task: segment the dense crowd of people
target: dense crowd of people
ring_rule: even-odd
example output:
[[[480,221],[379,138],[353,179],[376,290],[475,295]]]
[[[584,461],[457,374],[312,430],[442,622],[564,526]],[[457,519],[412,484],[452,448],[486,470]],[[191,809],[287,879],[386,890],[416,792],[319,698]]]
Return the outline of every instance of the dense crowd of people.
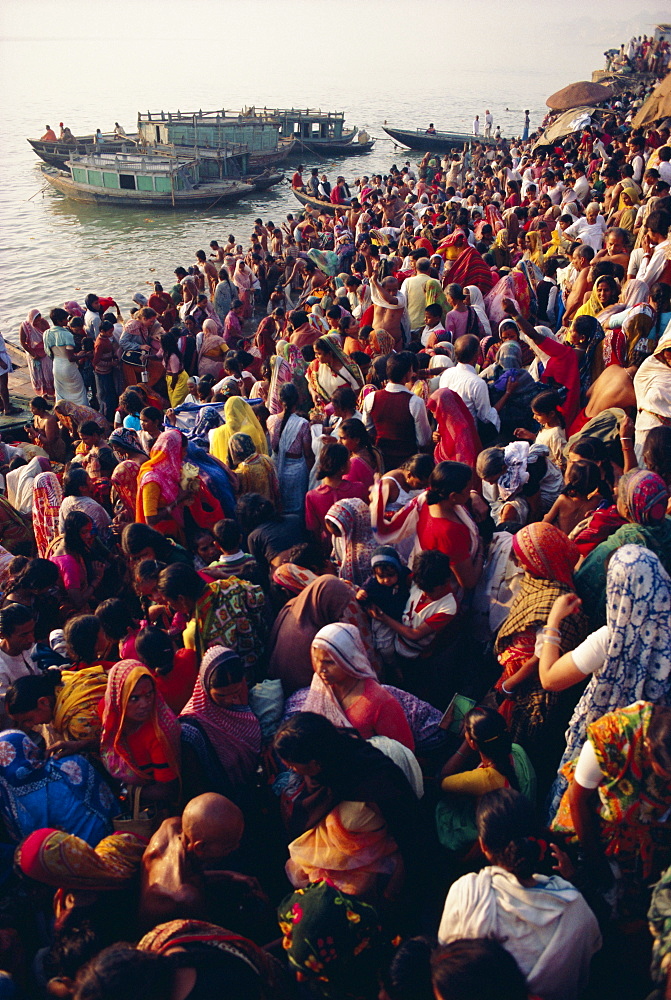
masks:
[[[0,996],[97,1000],[327,998],[334,1000],[578,1000],[617,982],[623,996],[644,996],[651,959],[655,996],[668,996],[671,772],[671,147],[667,125],[634,130],[626,93],[603,121],[550,147],[490,140],[349,183],[297,169],[292,184],[313,202],[280,224],[255,220],[250,246],[214,240],[147,298],[138,293],[127,321],[111,296],[29,311],[19,333],[35,393],[30,424],[0,444],[7,495],[0,497],[0,861]]]

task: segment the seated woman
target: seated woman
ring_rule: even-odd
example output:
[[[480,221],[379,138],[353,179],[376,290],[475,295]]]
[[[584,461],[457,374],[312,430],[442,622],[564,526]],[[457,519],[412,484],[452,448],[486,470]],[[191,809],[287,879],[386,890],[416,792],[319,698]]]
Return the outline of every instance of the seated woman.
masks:
[[[356,498],[337,501],[329,509],[325,517],[325,526],[332,539],[334,559],[339,568],[338,572],[341,579],[347,580],[359,587],[370,574],[372,554],[376,547],[376,542],[371,525],[369,507],[363,500]]]
[[[464,719],[464,742],[447,765],[454,765],[442,771],[441,790],[448,798],[442,799],[436,805],[436,821],[439,841],[447,850],[458,851],[469,848],[476,842],[478,834],[475,822],[475,815],[478,802],[485,793],[500,788],[513,788],[521,792],[534,806],[536,790],[535,774],[524,749],[512,741],[503,717],[491,708],[477,707],[468,712]],[[475,762],[477,754],[480,762],[473,768],[468,765]]]
[[[78,671],[93,667],[107,671],[117,662],[118,657],[113,659],[105,658],[108,654],[109,642],[104,632],[99,618],[92,614],[81,614],[69,619],[66,623],[63,630],[63,638],[66,654],[72,665],[72,669]],[[54,641],[56,636],[49,637],[56,648],[60,649]]]
[[[223,413],[225,423],[210,432],[210,453],[224,463],[230,463],[229,444],[234,434],[241,433],[246,434],[252,438],[257,453],[268,456],[268,443],[262,428],[251,406],[239,396],[234,396],[226,400]]]
[[[85,514],[94,524],[97,536],[105,544],[109,544],[111,537],[110,529],[111,519],[104,507],[93,498],[93,484],[87,471],[80,466],[74,465],[68,469],[63,479],[63,500],[60,507],[59,522],[59,532],[63,534],[66,516],[72,511],[77,510]]]
[[[422,492],[428,488],[430,476],[434,469],[436,464],[434,457],[426,454],[416,454],[403,463],[401,467],[385,473],[380,480],[380,489],[384,503],[384,511],[388,514],[398,511]]]
[[[222,786],[235,797],[235,790],[252,783],[259,762],[261,749],[261,730],[259,722],[248,703],[248,690],[243,661],[235,652],[220,645],[210,647],[204,655],[191,697],[180,713],[182,744],[192,748],[198,756],[202,771],[215,783],[208,791],[221,791]],[[216,782],[217,771],[222,779]]]
[[[393,898],[398,893],[403,876],[402,861],[409,878],[418,855],[420,839],[417,797],[402,769],[353,731],[339,729],[321,715],[303,712],[284,722],[275,735],[273,747],[280,759],[296,776],[294,782],[283,790],[281,802],[283,816],[290,839],[287,872],[296,889],[326,878],[339,889],[361,896]]]
[[[89,667],[75,671],[50,669],[40,674],[21,677],[8,689],[6,700],[6,712],[17,726],[25,730],[45,726],[49,753],[57,757],[74,754],[98,755],[101,726],[97,709],[106,692],[107,674],[101,667]]]
[[[495,652],[504,671],[496,687],[512,700],[504,704],[502,714],[508,719],[513,740],[522,743],[537,767],[536,749],[542,748],[544,757],[549,757],[548,747],[556,740],[559,744],[570,710],[555,696],[542,690],[537,668],[539,655],[536,651],[537,637],[544,627],[555,600],[563,594],[575,593],[573,571],[579,556],[577,548],[556,526],[537,522],[524,528],[513,536],[513,552],[518,563],[525,571],[521,585],[514,598],[508,616],[499,629],[495,642]],[[559,634],[552,637],[563,652],[573,648],[587,635],[588,623],[583,613],[579,612],[563,620]]]
[[[480,845],[489,863],[481,872],[465,874],[453,884],[447,895],[438,933],[439,943],[446,944],[456,940],[496,937],[513,956],[527,979],[529,990],[547,1000],[571,1000],[581,994],[587,982],[591,958],[601,947],[601,936],[596,918],[578,890],[562,877],[534,874],[546,851],[546,844],[541,840],[532,805],[525,796],[510,788],[501,788],[483,795],[477,809],[476,820]]]
[[[144,560],[157,560],[165,565],[170,565],[176,562],[191,563],[191,558],[186,550],[164,535],[145,524],[132,523],[126,526],[123,531],[121,541],[122,552],[132,569]]]
[[[136,520],[140,523],[147,524],[163,534],[174,537],[181,541],[184,536],[183,532],[184,516],[183,507],[186,502],[195,500],[193,493],[182,488],[181,483],[182,471],[186,455],[187,442],[179,430],[171,429],[161,433],[151,449],[149,460],[143,464],[139,470],[136,509]]]
[[[89,605],[102,581],[107,565],[101,560],[106,557],[106,550],[97,542],[93,532],[93,524],[90,518],[80,511],[74,510],[65,517],[63,538],[56,546],[52,561],[58,566],[63,590],[66,592],[68,602],[78,611]]]
[[[275,508],[279,510],[280,492],[277,473],[273,463],[267,455],[258,453],[253,440],[248,434],[236,433],[231,438],[229,444],[229,464],[237,479],[236,492],[240,495],[251,493],[259,494],[267,498]]]
[[[609,560],[619,547],[630,544],[642,546],[656,553],[666,573],[671,573],[671,518],[666,515],[669,498],[669,490],[663,479],[655,473],[642,469],[637,469],[622,476],[618,484],[617,511],[627,522],[594,548],[586,557],[577,571],[575,579],[576,589],[583,602],[583,608],[595,629],[604,624],[606,616],[606,598],[607,568]]]
[[[92,846],[112,832],[112,818],[119,812],[119,805],[108,785],[88,760],[81,756],[45,757],[36,744],[23,731],[7,730],[0,734],[0,817],[11,840],[17,843],[35,831],[47,827],[56,828],[79,837]]]
[[[34,616],[35,624],[34,632],[36,641],[43,642],[48,640],[49,633],[60,625],[60,619],[58,611],[58,588],[59,577],[58,568],[48,559],[18,557],[8,565],[9,575],[0,605],[17,604],[29,609]]]
[[[305,495],[305,526],[328,550],[330,541],[325,521],[326,514],[337,501],[353,498],[368,502],[368,489],[360,483],[348,480],[344,478],[350,469],[350,455],[345,445],[334,443],[324,447],[320,457],[317,479],[322,481],[320,485]]]
[[[112,493],[112,501],[117,504],[115,511],[115,524],[134,522],[137,502],[138,477],[141,466],[149,457],[142,447],[135,432],[121,428],[114,431],[110,437],[109,443],[118,461],[117,465],[111,475]]]
[[[655,882],[668,864],[667,816],[671,805],[671,708],[637,700],[631,705],[603,715],[587,726],[587,738],[577,758],[564,767],[563,773],[569,784],[551,825],[552,831],[568,837],[582,852],[593,879],[603,892],[609,891],[610,901],[616,898],[616,915],[624,920],[644,920],[650,896],[643,888]]]
[[[102,715],[102,729],[100,747],[103,764],[112,777],[128,785],[143,787],[141,801],[175,805],[179,791],[180,765],[179,726],[175,717],[157,691],[152,673],[137,660],[122,660],[109,671]]]
[[[311,396],[315,407],[324,408],[330,401],[334,390],[347,384],[357,392],[363,387],[364,380],[358,365],[344,353],[335,336],[327,335],[317,339],[314,344],[315,360],[310,363],[306,373]]]
[[[139,630],[138,620],[131,613],[127,604],[119,598],[109,598],[98,605],[95,614],[103,630],[103,635],[107,643],[107,655],[113,662],[135,657],[135,639]]]
[[[483,482],[483,496],[490,505],[493,518],[497,524],[513,521],[524,525],[549,512],[563,486],[563,476],[550,459],[548,446],[535,444],[530,447],[528,442],[516,441],[504,447],[490,447],[481,452],[477,459],[476,470]]]
[[[173,713],[178,716],[192,695],[198,676],[197,657],[194,650],[182,648],[175,650],[172,638],[159,627],[145,627],[137,635],[135,646],[137,658],[152,671],[157,690]]]
[[[401,743],[414,752],[415,746],[412,732],[402,707],[398,700],[379,683],[357,630],[354,626],[335,622],[322,628],[317,633],[311,645],[311,659],[314,672],[309,691],[301,709],[323,715],[339,727],[356,729],[365,740],[377,735],[386,736]]]

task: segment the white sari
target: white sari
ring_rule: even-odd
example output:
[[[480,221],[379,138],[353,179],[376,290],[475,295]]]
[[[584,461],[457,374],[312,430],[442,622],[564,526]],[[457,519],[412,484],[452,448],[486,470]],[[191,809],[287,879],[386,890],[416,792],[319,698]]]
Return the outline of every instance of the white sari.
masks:
[[[299,457],[295,453],[296,449],[295,445],[299,433],[306,420],[293,412],[287,421],[279,439],[278,449],[273,456],[277,471],[280,487],[283,513],[288,514],[293,513],[302,514],[304,510],[305,498],[308,488],[309,473],[302,449]]]

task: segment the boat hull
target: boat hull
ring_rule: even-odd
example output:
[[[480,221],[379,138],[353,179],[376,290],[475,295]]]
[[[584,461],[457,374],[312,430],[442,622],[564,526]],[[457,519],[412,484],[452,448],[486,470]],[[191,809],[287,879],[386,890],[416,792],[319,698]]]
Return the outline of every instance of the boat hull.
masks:
[[[67,170],[66,163],[73,154],[84,155],[89,155],[101,153],[118,153],[130,149],[134,151],[137,145],[129,141],[106,141],[101,144],[96,145],[91,137],[79,137],[75,144],[55,143],[29,139],[27,140],[36,154],[47,164],[61,170]]]
[[[299,141],[302,149],[312,153],[317,153],[324,157],[357,155],[370,152],[375,144],[375,140],[369,140],[366,142],[355,142],[351,141],[345,142],[334,141],[312,142]]]
[[[475,137],[471,135],[441,132],[434,134],[428,134],[417,131],[395,129],[384,126],[384,130],[395,142],[421,152],[447,152],[454,148],[462,147],[466,143],[471,143]]]
[[[132,190],[127,190],[121,193],[117,190],[106,190],[75,182],[69,174],[61,173],[54,173],[44,170],[44,177],[55,189],[72,200],[85,203],[133,208],[180,209],[213,205],[220,202],[238,199],[254,192],[255,188],[250,184],[234,181],[200,186],[190,190],[174,192],[174,197],[170,194]]]
[[[284,173],[279,171],[268,174],[262,174],[247,176],[241,178],[244,182],[253,186],[255,190],[260,191],[266,190],[279,183],[284,179]]]
[[[293,194],[301,204],[306,205],[317,210],[323,210],[331,214],[335,214],[337,208],[342,207],[323,200],[313,198],[296,189],[292,188]]]

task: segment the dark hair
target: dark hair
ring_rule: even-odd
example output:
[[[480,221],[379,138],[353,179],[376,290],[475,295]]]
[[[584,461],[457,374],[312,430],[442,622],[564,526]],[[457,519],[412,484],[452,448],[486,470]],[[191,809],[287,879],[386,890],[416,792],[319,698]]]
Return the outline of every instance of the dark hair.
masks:
[[[49,316],[51,323],[55,326],[64,326],[67,322],[69,315],[65,309],[59,307],[55,307],[50,312]]]
[[[81,490],[91,481],[87,471],[80,465],[72,465],[67,471],[63,479],[63,497],[82,497]]]
[[[161,410],[155,406],[151,405],[142,408],[139,415],[147,420],[155,422],[162,422],[163,418],[163,415]]]
[[[103,432],[100,426],[93,420],[86,420],[79,425],[78,431],[80,436],[84,434],[88,436],[97,435],[102,436]]]
[[[43,412],[50,412],[50,408],[48,404],[44,398],[39,396],[35,396],[30,401],[30,406]]]
[[[430,303],[425,306],[425,313],[428,313],[429,315],[439,319],[442,317],[442,308],[439,303],[435,302],[436,303]]]
[[[208,682],[208,689],[227,687],[231,685],[240,683],[245,678],[245,667],[241,658],[237,655],[230,657],[214,668]]]
[[[78,972],[74,995],[77,1000],[164,1000],[172,993],[174,972],[173,966],[165,957],[149,952],[141,951],[126,943],[115,943],[98,954]]]
[[[299,712],[283,722],[276,732],[272,747],[284,762],[298,764],[306,764],[313,760],[318,762],[325,770],[335,770],[342,766],[340,749],[343,745],[343,740],[348,741],[351,737],[337,727],[324,716],[311,712]]]
[[[519,789],[518,781],[511,757],[512,749],[512,740],[504,719],[502,715],[490,708],[482,706],[470,710],[466,715],[464,721],[464,729],[476,745],[478,750],[492,761],[497,771],[505,777],[513,788]]]
[[[14,681],[7,691],[5,701],[5,710],[11,717],[35,710],[38,700],[42,697],[55,698],[55,690],[61,683],[61,674],[59,670],[49,669],[38,674],[23,676]]]
[[[346,467],[350,457],[347,449],[344,445],[337,443],[332,443],[323,448],[320,457],[319,465],[316,478],[320,480],[329,477],[342,473]]]
[[[334,403],[342,409],[347,410],[354,410],[356,407],[356,401],[357,397],[353,389],[348,385],[343,385],[336,388],[331,397],[331,402]]]
[[[577,455],[581,458],[594,462],[600,466],[603,477],[608,484],[612,487],[614,486],[614,474],[612,465],[605,444],[600,438],[586,436],[579,439],[570,445],[569,451]]]
[[[429,480],[436,466],[433,455],[427,454],[420,454],[418,453],[405,461],[401,467],[403,470],[421,481],[425,481]]]
[[[536,836],[537,826],[533,806],[525,796],[511,788],[502,788],[487,793],[479,799],[476,811],[476,825],[481,842],[492,857],[492,862],[508,870],[520,880],[530,878],[543,855],[543,849]]]
[[[286,554],[286,561],[312,571],[320,575],[324,566],[324,553],[320,545],[314,542],[302,542],[292,547]]]
[[[172,642],[167,633],[156,627],[148,627],[141,630],[138,634],[135,641],[135,647],[138,658],[153,672],[161,676],[167,676],[173,669],[174,650]]]
[[[527,1000],[528,994],[526,981],[514,957],[497,941],[492,938],[456,940],[434,952],[431,963],[433,988],[439,1000]]]
[[[83,662],[90,664],[96,659],[95,647],[98,641],[101,629],[101,623],[97,616],[89,613],[70,618],[64,627],[64,636],[69,656],[74,663]]]
[[[431,956],[436,944],[435,940],[421,935],[403,941],[395,951],[388,969],[382,970],[381,981],[387,995],[392,1000],[434,1000],[431,978]]]
[[[127,388],[122,394],[119,400],[120,405],[131,414],[136,415],[140,413],[143,407],[144,399],[138,392],[131,388]]]
[[[472,334],[467,334],[458,338],[455,342],[454,347],[455,357],[458,362],[468,364],[476,358],[480,349],[480,342],[476,336]]]
[[[158,579],[158,591],[169,600],[174,600],[185,597],[191,600],[196,600],[201,596],[206,585],[204,581],[192,566],[182,563],[175,563],[162,570]]]
[[[647,738],[650,749],[650,755],[657,765],[671,775],[671,708],[663,705],[653,705],[647,732]]]
[[[0,609],[0,636],[4,638],[9,638],[18,627],[27,624],[35,618],[33,611],[23,605],[12,603]]]
[[[95,615],[107,636],[116,641],[123,639],[132,629],[137,627],[137,623],[124,601],[117,598],[109,598],[100,603],[96,608]]]
[[[338,429],[358,442],[360,447],[368,452],[373,468],[377,470],[378,454],[373,444],[371,437],[362,420],[355,418],[348,418],[342,422]]]
[[[602,479],[599,467],[593,461],[581,459],[572,463],[569,468],[565,485],[561,492],[565,497],[587,499],[589,495],[602,486],[607,490],[612,503],[612,493],[607,483]]]
[[[240,527],[236,520],[225,518],[216,522],[213,528],[213,536],[224,551],[229,551],[240,545],[242,535]]]
[[[451,574],[450,559],[446,554],[438,550],[420,551],[414,558],[412,567],[413,575],[413,583],[421,590],[426,593],[446,584],[450,580]]]
[[[643,228],[666,238],[669,228],[671,225],[671,216],[668,212],[661,210],[654,210],[648,215]]]
[[[106,445],[98,447],[98,462],[100,470],[103,475],[107,474],[111,474],[118,464],[117,460],[111,448]]]
[[[143,559],[136,566],[134,572],[135,577],[140,580],[157,580],[162,570],[166,568],[166,563],[153,559]]]
[[[308,317],[305,311],[301,310],[294,310],[289,315],[289,321],[294,328],[301,326],[308,322]]]
[[[658,474],[668,485],[671,481],[671,427],[663,424],[650,429],[647,433],[643,447],[643,462],[648,469]]]
[[[413,362],[407,351],[400,354],[390,355],[386,360],[386,380],[396,383],[403,383],[409,373],[413,367]]]
[[[275,508],[270,500],[258,493],[249,493],[242,496],[236,505],[236,513],[243,532],[248,534],[265,522],[276,519],[277,515]]]
[[[429,479],[429,487],[426,497],[427,504],[435,504],[448,499],[452,493],[459,493],[465,489],[472,477],[472,469],[464,463],[451,461],[444,461],[437,464],[431,473]]]
[[[545,415],[556,412],[560,420],[561,427],[565,427],[565,421],[560,409],[561,404],[561,400],[557,392],[553,390],[549,390],[541,392],[531,400],[531,407],[533,412]]]
[[[169,560],[174,549],[166,537],[148,525],[139,523],[133,523],[126,526],[123,530],[121,540],[123,552],[128,557],[137,555],[146,548],[152,548],[156,558],[165,562]]]
[[[318,349],[324,353],[329,354],[335,357],[334,344],[325,336],[317,339],[314,345],[314,347]]]
[[[24,588],[34,590],[42,590],[55,585],[59,578],[58,567],[48,559],[35,558],[26,561],[20,568],[15,568],[7,589],[9,593],[18,588]]]
[[[664,282],[656,282],[650,289],[649,299],[654,306],[656,311],[656,320],[655,327],[656,339],[660,338],[662,331],[661,327],[663,315],[668,312],[671,305],[671,286]]]
[[[88,551],[81,537],[81,531],[89,525],[93,524],[92,519],[80,510],[72,510],[65,517],[63,534],[64,538],[64,546],[66,553],[79,555],[83,557],[88,557]]]

